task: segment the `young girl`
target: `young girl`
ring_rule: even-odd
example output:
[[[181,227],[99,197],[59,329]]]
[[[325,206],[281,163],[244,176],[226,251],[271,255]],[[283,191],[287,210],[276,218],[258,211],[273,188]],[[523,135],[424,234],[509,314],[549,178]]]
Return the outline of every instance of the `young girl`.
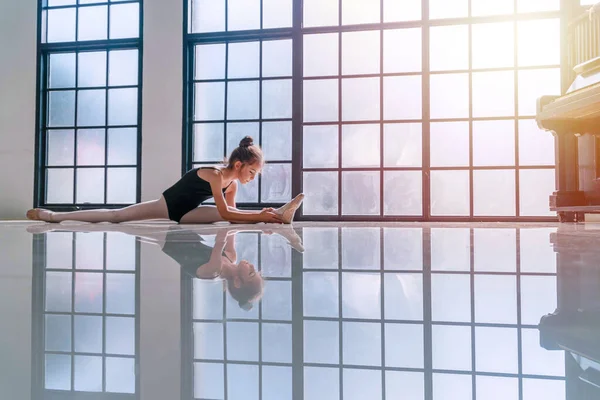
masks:
[[[159,199],[153,200],[114,210],[107,209],[67,212],[56,212],[38,208],[29,210],[26,215],[28,219],[50,222],[61,222],[67,220],[89,222],[110,222],[115,223],[153,219],[169,219],[175,222],[185,224],[196,224],[226,221],[237,223],[291,223],[294,215],[305,195],[300,194],[279,209],[265,208],[261,211],[249,211],[237,209],[235,200],[239,183],[244,184],[251,182],[262,170],[264,163],[263,151],[254,144],[251,137],[246,136],[231,154],[226,167],[201,167],[190,170],[177,182],[165,191]],[[214,198],[217,206],[200,205],[210,198]]]

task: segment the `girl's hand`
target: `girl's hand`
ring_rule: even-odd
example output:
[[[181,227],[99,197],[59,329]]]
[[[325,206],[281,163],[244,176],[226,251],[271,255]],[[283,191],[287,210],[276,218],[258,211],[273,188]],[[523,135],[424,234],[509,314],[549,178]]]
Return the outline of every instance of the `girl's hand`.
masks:
[[[283,223],[283,221],[279,215],[267,209],[264,209],[260,212],[259,217],[259,221],[267,223]]]
[[[275,212],[275,209],[270,207],[266,208],[263,208],[262,211]]]

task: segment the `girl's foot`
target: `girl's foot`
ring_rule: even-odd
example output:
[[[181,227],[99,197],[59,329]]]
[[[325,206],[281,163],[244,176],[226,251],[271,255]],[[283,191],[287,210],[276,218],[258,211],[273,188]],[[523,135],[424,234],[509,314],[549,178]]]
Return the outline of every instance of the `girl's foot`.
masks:
[[[276,226],[269,231],[272,233],[276,233],[280,235],[287,240],[288,244],[293,248],[300,253],[303,253],[305,249],[304,249],[301,238],[291,226],[287,225],[280,225]]]
[[[27,211],[26,216],[28,219],[33,220],[39,221],[54,222],[53,220],[53,216],[54,212],[53,211],[37,208],[33,209],[31,209]]]
[[[300,193],[296,197],[286,204],[273,212],[281,216],[284,223],[289,224],[292,222],[295,213],[300,206],[304,198],[304,194]]]

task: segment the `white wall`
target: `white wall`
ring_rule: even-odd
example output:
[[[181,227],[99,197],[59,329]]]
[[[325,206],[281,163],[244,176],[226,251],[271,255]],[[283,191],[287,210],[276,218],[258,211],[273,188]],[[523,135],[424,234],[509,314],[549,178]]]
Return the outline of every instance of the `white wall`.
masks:
[[[23,219],[27,209],[33,206],[34,159],[35,151],[36,73],[37,69],[36,50],[37,0],[0,0],[0,220],[13,219]],[[156,198],[181,176],[182,95],[182,78],[183,2],[179,0],[144,0],[144,10],[142,116],[142,201]]]
[[[0,0],[0,219],[22,219],[27,208],[33,201],[35,118],[36,72],[37,0]]]

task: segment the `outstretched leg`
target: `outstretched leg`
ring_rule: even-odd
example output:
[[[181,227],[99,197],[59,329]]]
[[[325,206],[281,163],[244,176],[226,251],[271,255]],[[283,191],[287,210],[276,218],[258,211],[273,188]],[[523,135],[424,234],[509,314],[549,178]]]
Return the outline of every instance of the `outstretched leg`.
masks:
[[[289,224],[292,222],[295,213],[302,203],[304,198],[304,194],[300,193],[299,195],[283,206],[273,211],[278,214],[282,217],[284,223]]]
[[[131,221],[136,221],[152,219],[168,219],[168,211],[164,197],[159,199],[145,202],[118,209],[109,209],[87,210],[68,212],[55,212],[43,209],[32,209],[27,212],[27,218],[33,220],[39,220],[49,222],[61,222],[66,220],[97,223],[100,222],[108,222],[115,223]]]

